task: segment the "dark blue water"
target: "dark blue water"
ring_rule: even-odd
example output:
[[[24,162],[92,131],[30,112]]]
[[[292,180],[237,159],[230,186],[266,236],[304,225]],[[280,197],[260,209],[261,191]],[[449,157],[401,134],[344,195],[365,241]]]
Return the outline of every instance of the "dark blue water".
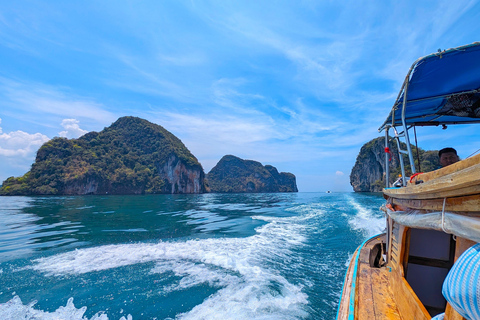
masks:
[[[384,229],[383,215],[378,209],[384,200],[379,195],[346,193],[297,193],[293,194],[229,194],[61,197],[0,197],[0,319],[257,319],[334,319],[348,260],[358,245],[369,236],[379,233]]]

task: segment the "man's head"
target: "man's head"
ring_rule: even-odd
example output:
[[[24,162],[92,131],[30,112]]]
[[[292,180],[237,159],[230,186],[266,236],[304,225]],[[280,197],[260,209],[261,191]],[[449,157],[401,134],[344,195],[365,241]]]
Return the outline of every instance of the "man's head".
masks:
[[[459,161],[459,156],[458,158],[457,151],[453,148],[448,147],[440,150],[438,154],[439,156],[440,165],[443,167],[450,165]]]

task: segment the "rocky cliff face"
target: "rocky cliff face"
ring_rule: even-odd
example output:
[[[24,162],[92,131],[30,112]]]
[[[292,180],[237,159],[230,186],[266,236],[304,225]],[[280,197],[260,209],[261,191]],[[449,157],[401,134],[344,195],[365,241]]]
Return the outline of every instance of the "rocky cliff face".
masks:
[[[370,141],[363,145],[360,151],[350,175],[350,182],[355,192],[381,192],[385,185],[385,154],[384,137],[380,137]],[[420,167],[417,159],[415,159],[415,164],[418,171],[426,172],[434,170],[439,167],[437,151],[425,151],[419,148],[418,151],[420,159]],[[401,172],[399,158],[397,150],[396,142],[388,144],[392,155],[389,162],[390,176],[390,183],[393,183]],[[406,174],[411,175],[407,157],[404,154],[404,162],[406,166]],[[412,146],[413,151],[416,158],[416,148]],[[406,146],[402,144],[402,149],[406,149]]]
[[[296,179],[293,174],[284,172],[279,173],[277,169],[270,165],[263,166],[261,163],[254,161],[241,159],[232,155],[228,155],[223,157],[211,171],[207,174],[206,178],[209,186],[212,192],[225,193],[243,193],[250,192],[254,193],[265,192],[298,192],[296,184]]]
[[[6,180],[0,189],[0,195],[55,194],[80,195],[87,194],[133,194],[156,193],[201,193],[206,191],[202,166],[179,139],[162,127],[139,118],[131,117],[123,117],[100,132],[90,132],[78,139],[55,138],[46,143],[38,150],[36,160],[29,172],[22,177],[16,178],[12,177]]]
[[[165,182],[164,189],[165,193],[201,193],[205,192],[204,179],[204,174],[203,170],[193,170],[187,166],[174,154],[171,154],[168,158],[164,165],[159,169],[160,177],[162,177]]]

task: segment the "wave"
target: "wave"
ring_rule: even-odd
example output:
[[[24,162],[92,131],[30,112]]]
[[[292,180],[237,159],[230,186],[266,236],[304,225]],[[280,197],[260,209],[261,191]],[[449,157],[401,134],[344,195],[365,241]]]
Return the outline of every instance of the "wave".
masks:
[[[0,304],[0,319],[9,319],[50,320],[56,320],[60,319],[65,320],[88,320],[88,319],[83,316],[87,309],[87,307],[76,308],[73,303],[73,298],[68,299],[66,306],[60,306],[56,311],[50,312],[39,310],[32,308],[38,302],[34,301],[24,306],[19,296],[14,296],[11,300],[3,304]],[[109,320],[108,316],[102,312],[98,312],[89,319],[90,320]],[[126,316],[122,316],[119,320],[132,320],[131,314]]]
[[[305,283],[291,283],[281,271],[287,269],[295,260],[294,249],[305,245],[308,221],[321,213],[305,211],[305,215],[286,217],[276,217],[256,216],[251,218],[267,222],[256,229],[256,235],[244,238],[215,238],[180,241],[110,245],[81,249],[34,260],[32,265],[24,268],[42,273],[47,277],[75,276],[132,265],[154,262],[154,266],[150,269],[149,273],[164,274],[173,273],[172,282],[159,289],[166,295],[172,292],[179,291],[202,285],[207,285],[218,290],[185,314],[178,314],[175,319],[295,319],[307,317],[308,295],[302,291]],[[72,297],[66,307],[60,307],[54,314],[58,318],[65,308],[72,314],[83,314],[78,318],[66,317],[64,319],[81,319],[86,308],[75,309]],[[19,310],[23,308],[23,314],[37,312],[31,304],[23,306],[19,298],[14,298],[9,303]],[[43,313],[37,319],[50,319],[44,311],[37,311]],[[104,318],[91,318],[105,320],[109,319],[103,314]],[[297,208],[303,212],[305,208]]]
[[[366,237],[370,237],[378,234],[383,232],[386,226],[385,223],[385,218],[381,214],[379,210],[375,210],[370,209],[377,204],[373,203],[372,202],[371,207],[367,207],[363,206],[359,203],[351,196],[347,196],[348,201],[351,206],[355,211],[355,215],[350,219],[348,221],[352,230],[361,231]]]

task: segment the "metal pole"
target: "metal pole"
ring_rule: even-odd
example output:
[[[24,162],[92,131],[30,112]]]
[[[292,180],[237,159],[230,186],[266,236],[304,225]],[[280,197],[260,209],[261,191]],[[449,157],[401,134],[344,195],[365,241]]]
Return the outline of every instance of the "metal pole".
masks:
[[[400,141],[400,137],[396,128],[397,127],[393,127],[394,132],[398,150],[399,160],[401,168],[402,180],[402,185],[406,187],[405,170],[403,158],[401,146]]]
[[[408,132],[408,127],[407,129],[405,117],[406,109],[407,94],[409,82],[408,80],[405,85],[403,101],[402,112],[402,125],[404,128],[404,133],[407,146],[409,160],[411,168],[412,174],[416,173],[416,172],[413,155],[411,148]]]
[[[388,188],[389,186],[389,156],[385,151],[385,188]],[[385,148],[388,148],[389,144],[388,142],[389,138],[389,134],[388,133],[389,129],[388,125],[385,129]]]
[[[399,152],[399,159],[401,167],[402,177],[402,185],[405,186],[406,186],[405,169],[404,165],[403,156],[401,152]],[[398,150],[402,150],[401,149],[400,141],[398,137],[396,137],[397,146]]]

